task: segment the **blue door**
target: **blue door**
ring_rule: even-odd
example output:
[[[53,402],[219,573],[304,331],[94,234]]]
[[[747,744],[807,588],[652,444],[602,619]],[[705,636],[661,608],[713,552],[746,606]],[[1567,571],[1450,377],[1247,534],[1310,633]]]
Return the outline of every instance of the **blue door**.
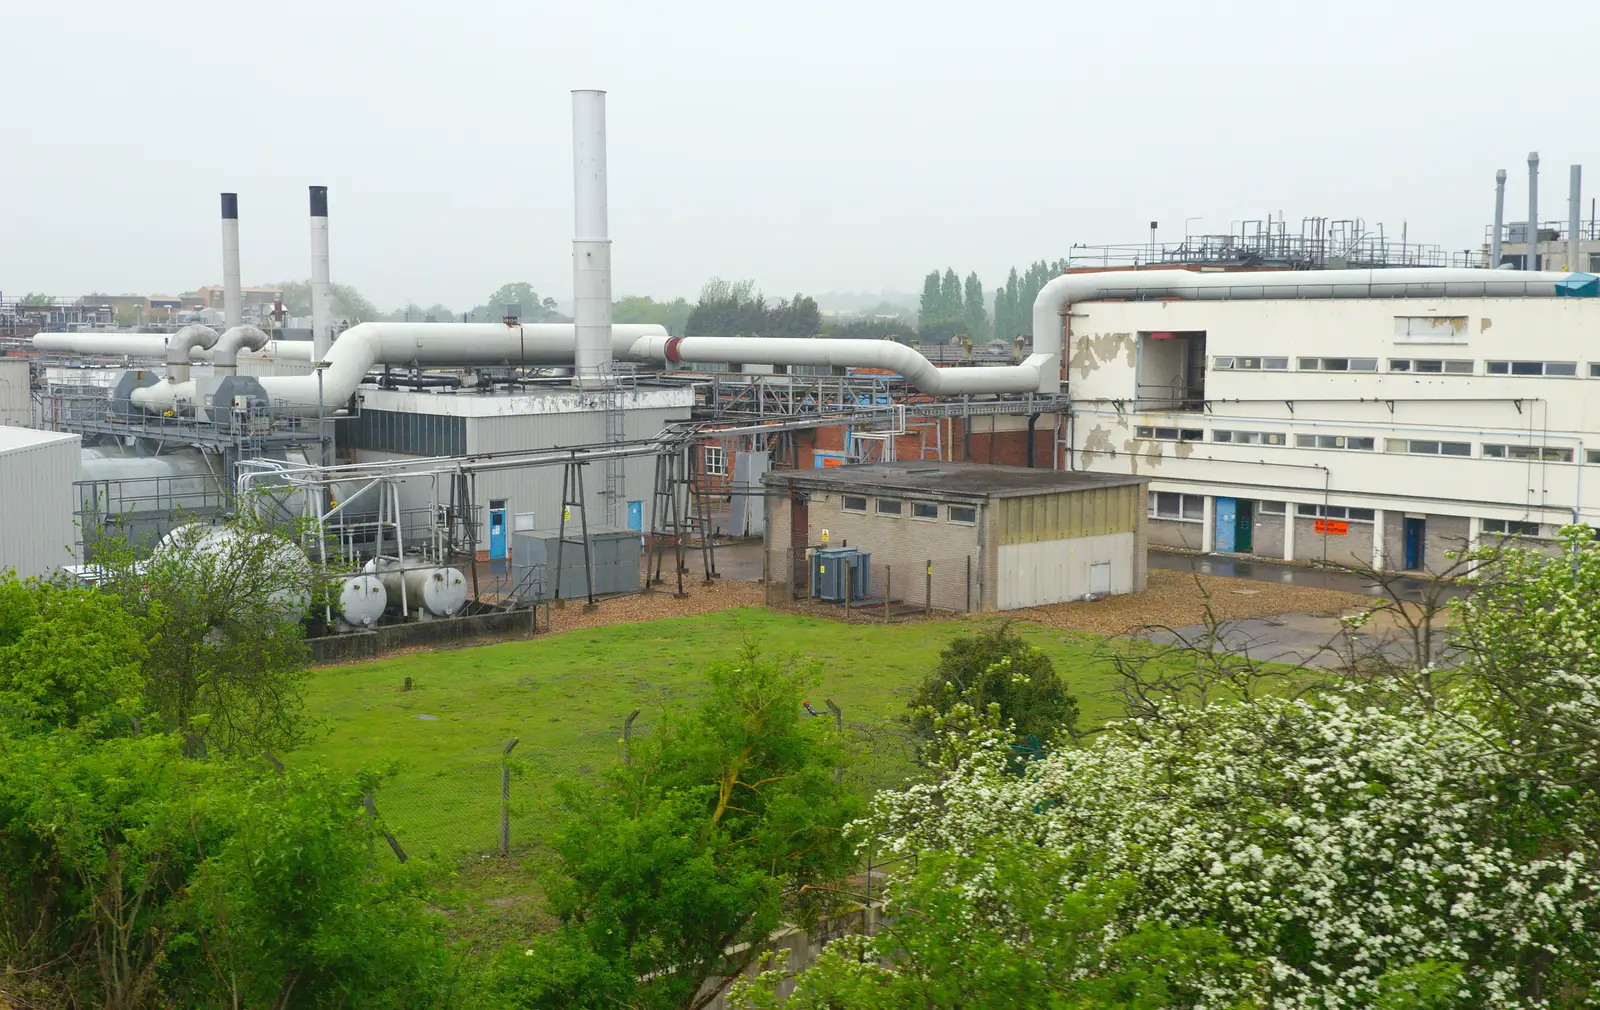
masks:
[[[1408,517],[1405,520],[1404,535],[1405,570],[1415,570],[1423,568],[1425,564],[1425,519]]]
[[[627,516],[628,530],[642,532],[643,506],[642,501],[628,501],[627,506]]]
[[[1231,497],[1215,497],[1214,550],[1218,552],[1233,552],[1235,548],[1236,516],[1237,506],[1236,499]]]
[[[504,501],[491,502],[489,514],[489,556],[491,560],[504,560],[507,556],[506,509]]]

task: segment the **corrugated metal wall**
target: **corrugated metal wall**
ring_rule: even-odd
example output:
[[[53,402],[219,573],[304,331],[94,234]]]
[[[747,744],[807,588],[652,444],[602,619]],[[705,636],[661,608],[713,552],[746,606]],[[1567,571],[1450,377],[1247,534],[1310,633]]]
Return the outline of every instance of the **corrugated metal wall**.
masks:
[[[75,435],[56,436],[47,442],[3,448],[12,443],[0,432],[0,486],[6,497],[3,516],[0,520],[0,570],[14,568],[21,577],[42,576],[76,560],[75,495],[74,484],[80,477],[80,438]],[[30,433],[50,437],[49,432]]]
[[[32,422],[29,360],[22,358],[0,358],[0,425],[27,426]]]
[[[1112,594],[1124,594],[1137,590],[1135,565],[1138,549],[1136,533],[1129,532],[1059,540],[1006,544],[999,546],[998,608],[1004,610],[1043,605],[1081,599],[1095,589],[1105,589],[1093,585],[1092,566],[1109,565],[1108,591]]]
[[[998,519],[998,538],[1001,545],[1019,544],[1130,532],[1137,527],[1137,510],[1144,508],[1143,488],[1138,485],[1119,486],[997,500],[994,504]]]
[[[472,454],[520,449],[591,445],[605,441],[604,415],[597,412],[468,418],[467,451]],[[559,529],[563,467],[551,466],[496,473],[481,473],[477,478],[478,504],[486,509],[491,500],[505,499],[511,531],[553,533]],[[655,457],[636,457],[623,461],[623,496],[612,528],[627,528],[627,501],[642,502],[643,522],[647,527],[655,476]],[[681,408],[626,410],[624,436],[630,439],[650,437],[660,431],[669,420],[682,418],[687,412]],[[583,481],[592,532],[604,527],[605,465],[593,462],[584,468]]]

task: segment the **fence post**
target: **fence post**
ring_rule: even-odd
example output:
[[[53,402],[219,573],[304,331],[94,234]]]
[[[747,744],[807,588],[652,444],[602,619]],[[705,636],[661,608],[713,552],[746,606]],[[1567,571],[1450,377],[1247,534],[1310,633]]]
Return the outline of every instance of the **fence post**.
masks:
[[[400,863],[405,863],[408,857],[394,836],[385,829],[382,833]],[[372,793],[367,793],[362,798],[364,807],[375,826],[379,818]]]
[[[510,816],[510,792],[511,776],[509,764],[509,755],[520,740],[514,737],[505,746],[502,757],[500,847],[501,856],[509,856]]]
[[[843,733],[842,716],[842,709],[830,697],[824,700],[827,707],[834,716],[836,729],[842,740]],[[834,773],[834,780],[836,784],[842,783],[844,774],[844,766],[836,766]]]
[[[634,722],[641,710],[636,708],[626,717],[623,731],[624,765],[631,765],[631,739]]]
[[[969,614],[972,609],[972,593],[971,595],[972,582],[971,573],[972,561],[970,553],[966,559],[966,583],[965,587],[966,599],[966,610]]]
[[[925,616],[931,616],[932,612],[932,586],[933,570],[931,558],[926,561],[925,607]]]
[[[885,583],[883,611],[883,619],[885,623],[889,623],[890,601],[890,596],[892,589],[892,566],[885,565]]]

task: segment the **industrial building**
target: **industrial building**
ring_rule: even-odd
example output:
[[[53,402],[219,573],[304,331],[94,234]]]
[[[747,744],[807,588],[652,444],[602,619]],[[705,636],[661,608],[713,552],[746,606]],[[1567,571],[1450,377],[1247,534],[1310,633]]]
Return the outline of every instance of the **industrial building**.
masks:
[[[811,564],[816,552],[852,548],[870,555],[867,579],[854,581],[852,591],[863,600],[883,596],[943,611],[999,611],[1134,592],[1146,585],[1145,476],[1108,473],[1068,472],[975,464],[911,461],[766,472],[761,481],[768,490],[765,544],[768,600],[777,603],[811,595],[819,586]]]
[[[19,577],[46,577],[76,559],[74,549],[79,537],[74,522],[75,511],[74,488],[80,472],[80,442],[79,435],[0,425],[0,488],[4,488],[5,500],[0,526],[0,570],[13,569]]]

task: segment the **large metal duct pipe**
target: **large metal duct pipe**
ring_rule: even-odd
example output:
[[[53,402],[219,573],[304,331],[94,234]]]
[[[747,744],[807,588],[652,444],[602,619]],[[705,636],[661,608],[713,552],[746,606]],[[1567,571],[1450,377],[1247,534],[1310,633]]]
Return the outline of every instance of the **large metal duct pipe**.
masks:
[[[124,333],[39,333],[32,338],[32,345],[37,351],[46,352],[165,359],[173,336],[168,334]],[[250,357],[288,361],[307,362],[311,360],[311,344],[306,341],[270,341],[256,352],[244,351]],[[209,361],[213,359],[215,351],[193,343],[188,350],[189,360]]]
[[[1566,267],[1569,272],[1578,272],[1583,270],[1584,266],[1581,262],[1580,232],[1581,228],[1581,182],[1582,166],[1574,164],[1570,169],[1569,200],[1568,250]]]
[[[1504,228],[1504,207],[1507,173],[1504,168],[1496,171],[1496,190],[1492,236],[1491,234],[1488,268],[1495,269],[1500,267],[1502,256],[1502,239]]]
[[[1537,152],[1530,152],[1527,159],[1529,179],[1527,253],[1525,259],[1524,270],[1535,271],[1540,268],[1539,250],[1538,187],[1538,178],[1539,156]]]
[[[329,255],[329,231],[327,186],[310,186],[310,225],[312,264],[310,287],[313,339],[313,362],[326,361],[333,340],[332,301]]]
[[[217,341],[218,333],[207,325],[191,324],[180,329],[166,345],[167,378],[168,384],[183,383],[190,379],[189,355],[191,347],[211,348]]]
[[[575,193],[574,276],[574,319],[576,331],[573,384],[581,388],[605,385],[611,381],[612,365],[611,329],[612,321],[611,274],[607,197],[606,158],[605,91],[574,89],[573,94],[573,148]]]
[[[504,325],[500,324],[361,323],[344,332],[327,355],[323,375],[275,376],[261,376],[257,379],[274,404],[302,412],[336,409],[348,400],[374,365],[519,365],[572,364],[575,356],[575,327],[571,324]],[[655,324],[625,324],[612,327],[613,353],[632,354],[648,361],[647,348],[661,346],[668,338],[664,328]],[[195,402],[193,384],[159,384],[134,390],[129,398],[136,405],[158,413],[180,400]]]
[[[221,193],[221,221],[223,264],[223,287],[225,327],[230,329],[241,325],[243,306],[240,270],[237,195],[233,193]]]
[[[214,374],[218,376],[229,376],[237,374],[237,358],[240,351],[246,349],[259,352],[270,342],[268,336],[258,328],[252,325],[238,325],[227,330],[217,341],[213,349]]]

